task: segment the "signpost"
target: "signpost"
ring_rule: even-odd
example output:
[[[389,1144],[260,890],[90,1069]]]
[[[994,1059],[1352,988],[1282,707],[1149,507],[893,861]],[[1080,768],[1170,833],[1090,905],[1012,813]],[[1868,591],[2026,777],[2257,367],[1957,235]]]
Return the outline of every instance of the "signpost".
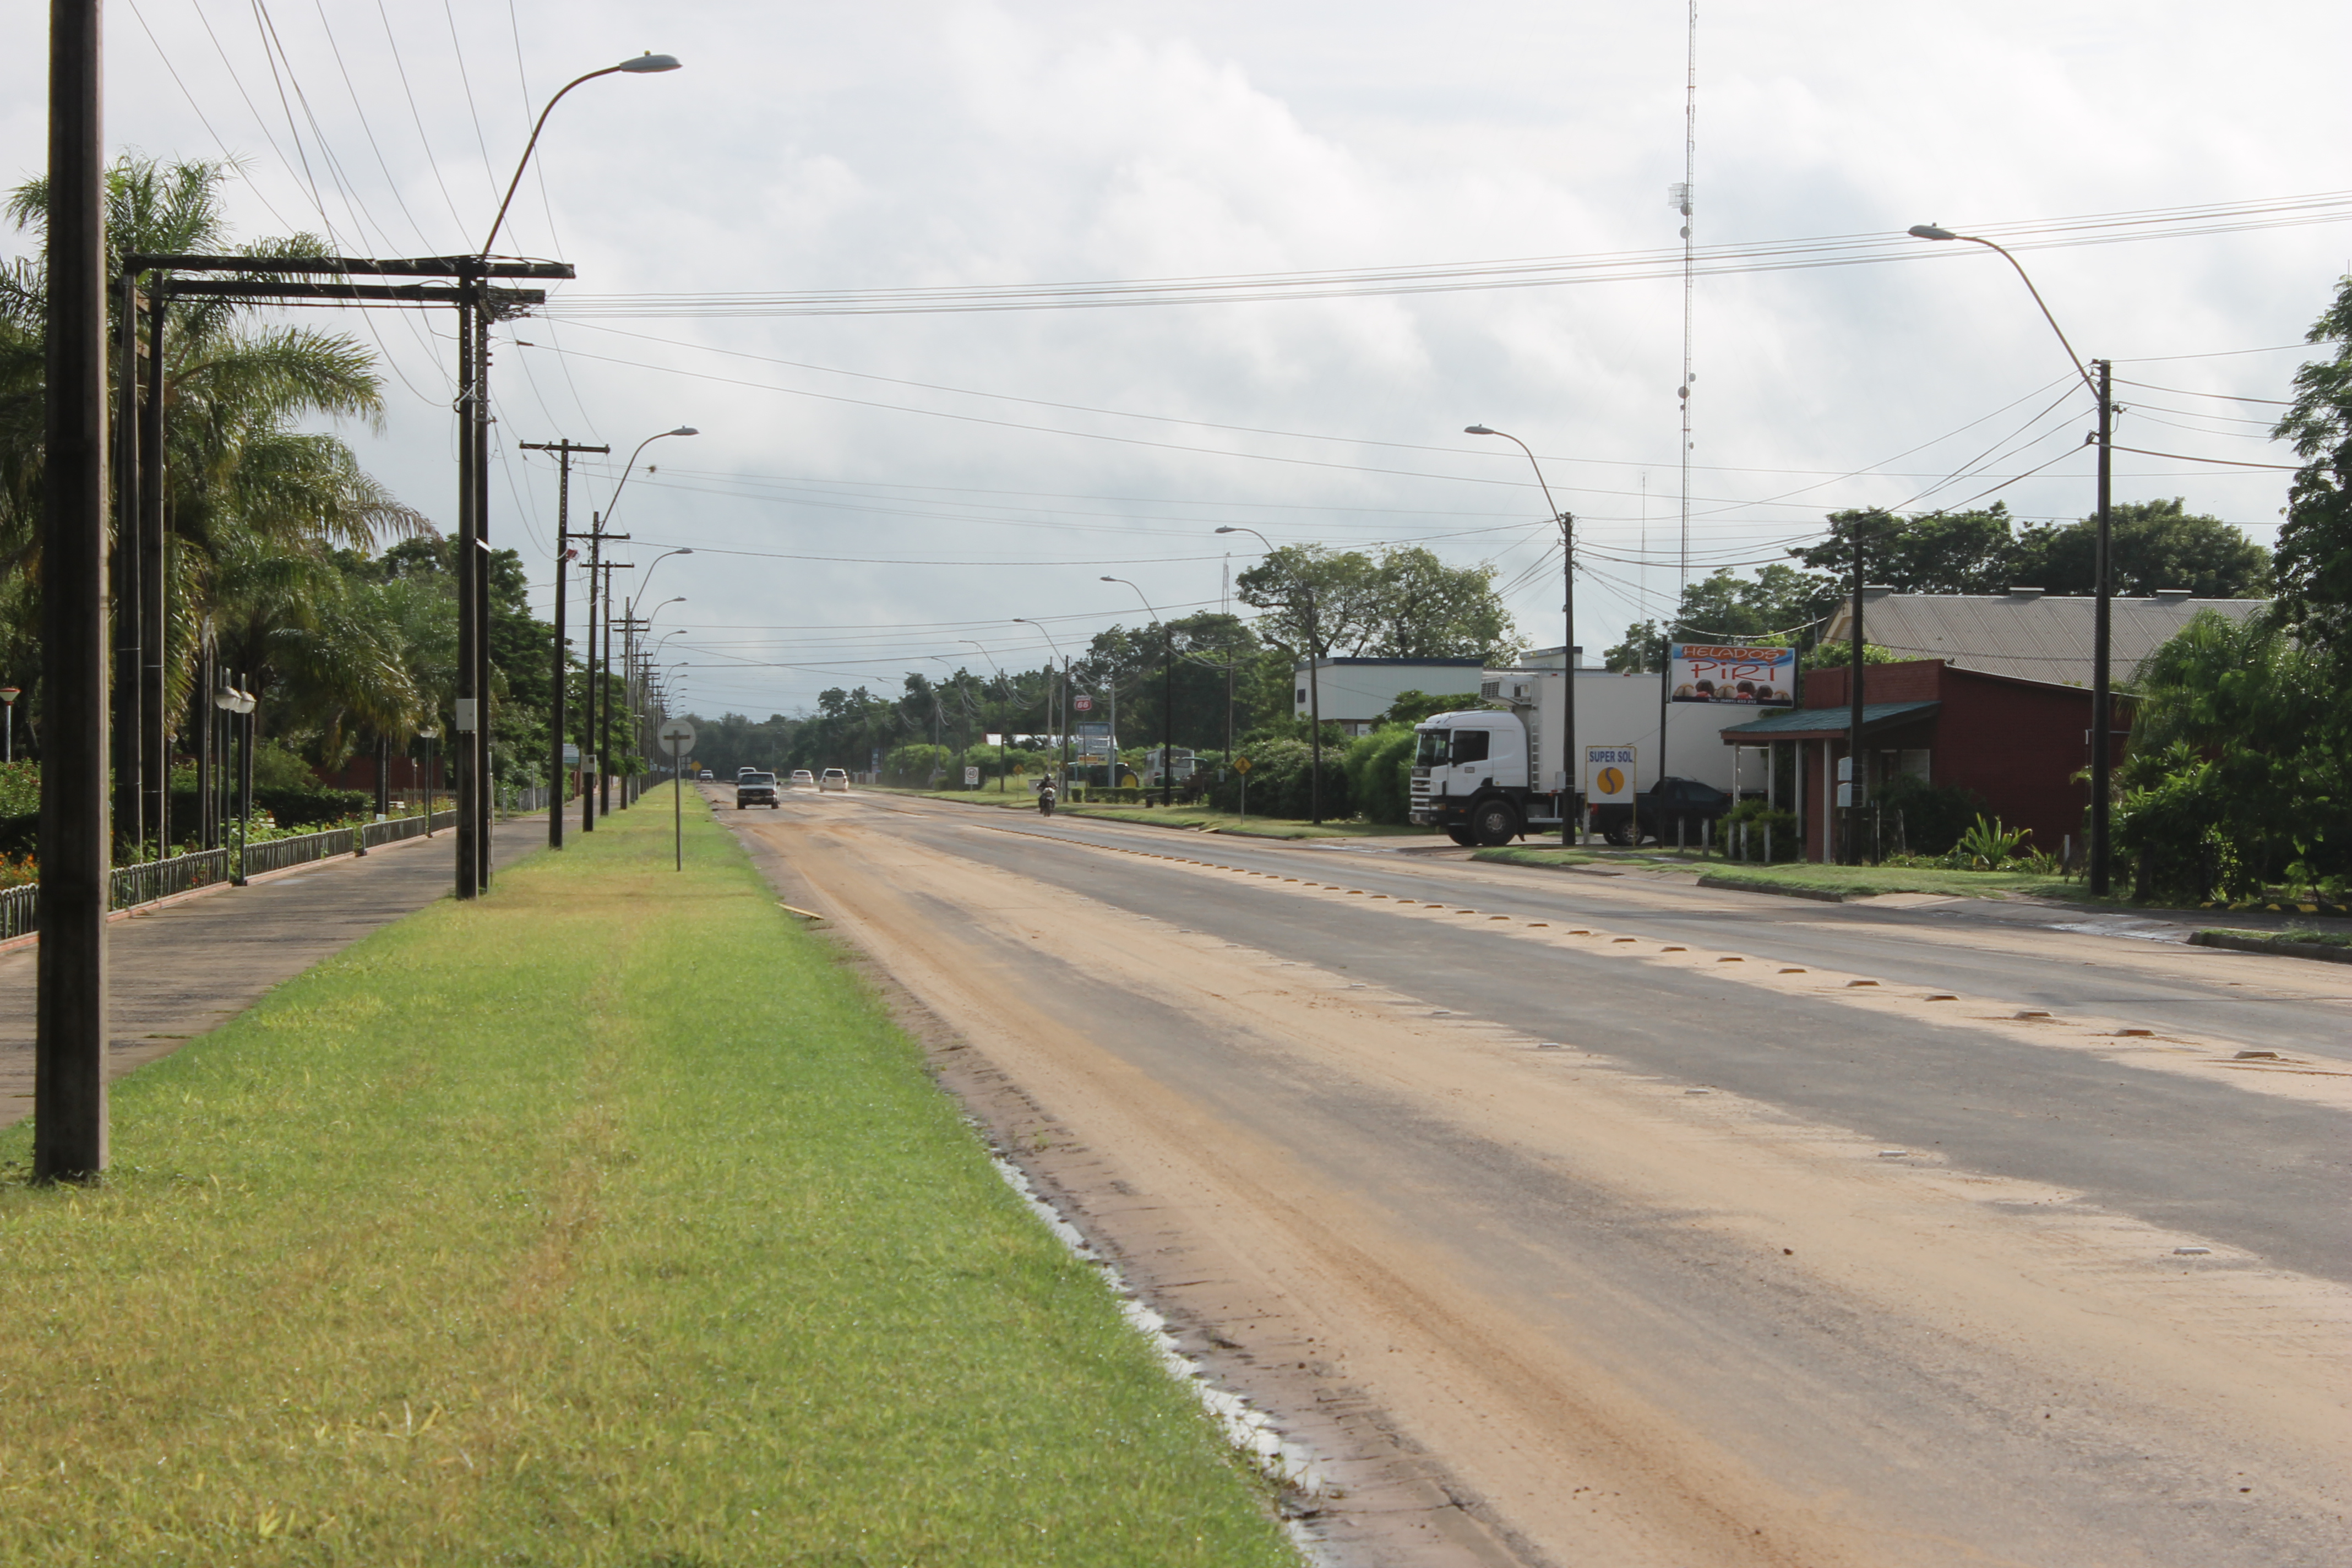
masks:
[[[980,782],[981,770],[978,766],[967,764],[963,770],[965,789],[969,790],[978,788]]]
[[[1604,804],[1634,804],[1638,753],[1633,746],[1610,746],[1588,744],[1584,748],[1585,800],[1590,806]],[[1580,844],[1584,841],[1586,822],[1577,823],[1577,837]]]
[[[0,705],[5,705],[5,754],[0,754],[0,761],[13,763],[13,717],[14,704],[20,694],[20,689],[11,686],[0,689]]]
[[[1252,767],[1252,762],[1245,756],[1234,758],[1233,765],[1240,775],[1239,787],[1239,816],[1246,818],[1246,793],[1247,776]]]
[[[673,759],[674,788],[674,848],[675,868],[682,872],[682,804],[685,759],[690,754],[696,739],[696,732],[691,723],[682,720],[668,720],[662,724],[657,732],[658,742],[665,752]]]
[[[1092,699],[1090,695],[1079,694],[1074,697],[1073,705],[1076,711],[1084,712],[1091,711],[1092,706]]]

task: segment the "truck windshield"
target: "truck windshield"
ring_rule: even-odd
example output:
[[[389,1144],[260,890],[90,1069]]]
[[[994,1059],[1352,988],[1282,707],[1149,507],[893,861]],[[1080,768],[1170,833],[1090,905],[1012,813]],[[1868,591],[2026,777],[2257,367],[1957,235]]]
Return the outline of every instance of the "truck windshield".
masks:
[[[1414,765],[1422,767],[1439,767],[1447,765],[1450,731],[1443,730],[1424,730],[1418,733]]]

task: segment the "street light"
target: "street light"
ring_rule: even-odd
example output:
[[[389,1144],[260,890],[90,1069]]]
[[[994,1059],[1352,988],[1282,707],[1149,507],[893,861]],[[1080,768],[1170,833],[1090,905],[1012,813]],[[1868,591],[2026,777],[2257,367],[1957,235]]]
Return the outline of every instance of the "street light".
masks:
[[[1173,703],[1172,676],[1174,664],[1172,629],[1157,613],[1139,585],[1123,578],[1103,576],[1100,580],[1108,583],[1121,583],[1137,592],[1148,613],[1163,632],[1163,742],[1160,751],[1160,775],[1163,810],[1172,806],[1173,764],[1172,727]]]
[[[554,104],[584,82],[613,74],[650,74],[679,68],[674,57],[648,54],[585,74],[563,85],[539,114],[481,249],[459,269],[459,395],[460,437],[457,586],[459,591],[458,674],[456,695],[456,728],[460,732],[457,897],[470,900],[488,889],[490,881],[489,610],[487,574],[476,551],[487,549],[489,407],[488,389],[489,325],[498,310],[488,286],[488,258]],[[560,667],[564,629],[558,621],[554,652]],[[561,841],[551,812],[551,844]]]
[[[1307,600],[1307,627],[1309,657],[1310,755],[1310,817],[1314,825],[1320,826],[1320,779],[1322,742],[1319,714],[1320,662],[1324,655],[1319,638],[1319,613],[1315,592],[1310,583],[1305,589]],[[1243,525],[1222,525],[1213,531],[1219,534],[1247,532],[1259,539],[1270,555],[1276,548],[1257,530]],[[1229,752],[1231,712],[1229,679]]]
[[[252,747],[251,715],[257,703],[254,695],[226,682],[212,699],[215,707],[232,716],[231,734],[238,748],[238,761],[235,775],[238,781],[239,809],[236,871],[231,879],[233,886],[245,886],[247,880],[246,860],[248,841],[252,787]],[[247,721],[241,727],[234,720],[240,717]]]
[[[2070,362],[2097,401],[2096,529],[2094,567],[2095,606],[2092,702],[2091,808],[2089,829],[2087,883],[2092,897],[2105,897],[2109,891],[2111,757],[2111,520],[2113,405],[2111,361],[2084,362],[2076,353],[2024,268],[2006,248],[1989,239],[1924,224],[1907,230],[1912,237],[1933,241],[1960,241],[1979,245],[2002,256],[2017,273],[2060,342]],[[1859,588],[1853,613],[1860,615]],[[1861,679],[1858,662],[1853,679]]]
[[[13,763],[13,719],[14,704],[21,693],[19,688],[11,686],[0,689],[0,705],[5,705],[5,752],[0,752],[0,761]]]
[[[1057,643],[1045,625],[1022,617],[1013,617],[1013,623],[1030,626],[1046,637],[1053,658],[1060,659],[1063,665],[1062,692],[1063,712],[1059,729],[1061,742],[1060,783],[1063,788],[1067,789],[1070,764],[1069,705],[1070,668],[1068,659],[1060,654]],[[1055,726],[1050,690],[1046,716],[1049,729]]]
[[[982,644],[973,639],[958,639],[980,651],[996,671],[1006,702],[1006,716],[1009,721],[1012,693],[1009,680],[1000,665]],[[1004,730],[1000,731],[1000,758],[999,794],[1006,793],[1007,758],[1007,748],[1009,742],[1009,722]]]
[[[610,808],[609,780],[603,765],[608,760],[611,697],[610,691],[601,691],[609,678],[611,628],[609,605],[613,591],[609,581],[600,581],[601,544],[638,458],[652,440],[700,434],[696,427],[685,425],[644,437],[631,453],[604,511],[592,519],[587,648],[584,663],[587,690],[583,711],[583,761],[593,751],[599,760],[594,788],[587,787],[584,779],[582,792],[583,830],[593,830],[600,806],[608,814]],[[603,655],[597,653],[600,629],[598,605],[601,593]],[[669,553],[688,552],[685,547],[667,552],[646,568],[648,576],[654,564]]]
[[[548,116],[558,102],[573,89],[589,80],[617,73],[638,74],[659,74],[681,68],[681,62],[670,55],[648,53],[583,75],[566,84],[551,99],[539,116],[480,254],[488,256]]]
[[[1521,447],[1534,468],[1548,506],[1562,531],[1564,600],[1563,688],[1565,695],[1563,731],[1567,750],[1560,811],[1562,846],[1576,846],[1583,837],[1581,752],[1578,749],[1576,724],[1576,644],[1573,599],[1574,561],[1573,514],[1557,508],[1536,457],[1520,438],[1478,423],[1464,428],[1466,434],[1504,438]],[[1661,727],[1661,752],[1664,747],[1664,731]]]

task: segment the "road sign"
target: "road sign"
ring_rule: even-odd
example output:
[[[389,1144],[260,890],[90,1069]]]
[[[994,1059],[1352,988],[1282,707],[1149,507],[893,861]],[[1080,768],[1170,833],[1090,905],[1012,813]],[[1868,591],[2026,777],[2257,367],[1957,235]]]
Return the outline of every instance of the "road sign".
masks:
[[[665,722],[658,731],[658,739],[665,753],[672,757],[682,757],[691,752],[696,740],[696,732],[691,723],[683,720],[672,720]]]
[[[963,770],[965,788],[969,789],[977,787],[980,783],[981,769],[977,766],[968,765]]]
[[[1092,697],[1081,694],[1075,697],[1073,704],[1075,710],[1082,712],[1090,711],[1092,708]]]
[[[1253,764],[1245,755],[1235,759],[1233,764],[1236,770],[1245,774],[1251,770]]]

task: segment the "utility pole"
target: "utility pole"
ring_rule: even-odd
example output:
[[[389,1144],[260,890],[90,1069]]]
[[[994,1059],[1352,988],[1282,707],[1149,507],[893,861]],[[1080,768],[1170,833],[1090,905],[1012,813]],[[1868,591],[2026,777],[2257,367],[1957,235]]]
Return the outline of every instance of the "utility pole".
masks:
[[[156,826],[156,858],[169,854],[169,716],[167,656],[165,456],[166,385],[164,363],[166,296],[157,290],[151,300],[144,401],[136,430],[140,525],[137,537],[139,598],[135,605],[118,606],[117,614],[136,614],[142,668],[137,673],[139,746],[134,765],[152,804],[142,803],[142,826],[151,816]]]
[[[2111,464],[2114,407],[2110,360],[2095,361],[2098,410],[2097,460],[2097,523],[2094,576],[2095,606],[2091,781],[2092,795],[2089,841],[2088,890],[2095,899],[2107,896],[2110,883],[2111,708]]]
[[[112,754],[128,776],[123,781],[133,812],[131,838],[136,858],[144,859],[144,782],[138,773],[143,731],[139,719],[141,685],[144,667],[139,645],[144,617],[123,610],[143,604],[137,579],[141,565],[138,417],[141,380],[140,297],[134,275],[125,272],[120,288],[115,417],[111,438],[116,460],[112,595],[114,640]]]
[[[1319,616],[1314,589],[1310,584],[1307,590],[1307,628],[1310,658],[1309,689],[1311,738],[1310,761],[1310,817],[1313,825],[1320,826],[1322,821],[1320,784],[1322,749],[1319,712],[1320,664],[1322,657],[1319,635]]]
[[[634,563],[603,562],[592,569],[607,574],[600,586],[603,608],[602,645],[596,668],[599,696],[594,737],[597,748],[596,813],[609,817],[612,807],[611,777],[611,747],[613,693],[610,688],[613,628],[610,609],[614,591],[609,574],[614,570],[635,570]],[[604,538],[627,537],[608,535]]]
[[[1172,808],[1173,754],[1172,737],[1174,647],[1172,629],[1163,618],[1162,623],[1164,645],[1163,706],[1163,741],[1160,762],[1162,809]]]
[[[1562,510],[1558,517],[1563,538],[1564,625],[1565,639],[1563,653],[1565,757],[1568,770],[1561,827],[1563,847],[1574,847],[1582,841],[1584,826],[1581,795],[1584,756],[1578,743],[1576,721],[1576,693],[1577,657],[1573,593],[1574,562],[1572,512]]]
[[[1848,763],[1850,774],[1846,831],[1846,864],[1862,864],[1860,831],[1866,773],[1864,747],[1864,598],[1865,576],[1865,558],[1862,526],[1857,519],[1853,538],[1853,602],[1850,637]]]
[[[471,268],[461,264],[458,275],[457,335],[458,344],[458,527],[456,570],[458,606],[458,640],[454,731],[449,750],[455,767],[455,896],[461,900],[478,897],[481,826],[478,788],[482,755],[479,744],[482,700],[478,656],[484,630],[478,613],[480,545],[473,471],[477,453],[472,426],[476,395],[474,318],[477,310]]]
[[[475,846],[477,888],[484,893],[490,888],[492,843],[495,817],[492,716],[490,557],[488,524],[489,329],[495,312],[487,279],[478,276],[474,282],[472,418],[468,427],[472,447],[471,480],[474,489],[473,515],[476,547],[481,558],[476,563],[474,613],[477,624],[475,684],[478,695],[475,810],[478,826]]]
[[[556,451],[559,455],[559,523],[553,609],[552,687],[551,690],[549,830],[550,847],[562,849],[564,814],[562,791],[566,773],[562,755],[565,739],[568,676],[566,594],[569,565],[575,552],[569,545],[568,497],[570,461],[572,453],[609,454],[609,446],[581,446],[565,438],[554,443],[520,443],[522,450]]]
[[[110,887],[109,717],[106,542],[108,436],[100,7],[98,0],[51,0],[50,25],[44,477],[42,497],[44,667],[40,828],[43,929],[37,952],[34,1177],[37,1181],[94,1181],[108,1163],[106,924]]]

